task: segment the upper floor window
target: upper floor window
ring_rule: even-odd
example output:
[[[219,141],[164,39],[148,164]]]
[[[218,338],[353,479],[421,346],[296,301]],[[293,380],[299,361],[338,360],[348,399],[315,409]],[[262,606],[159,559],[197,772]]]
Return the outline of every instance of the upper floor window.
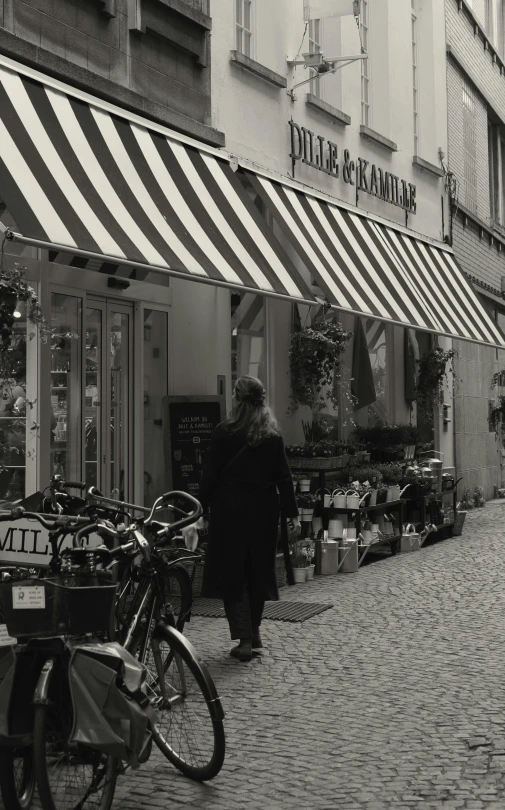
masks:
[[[246,56],[251,57],[252,33],[252,0],[236,0],[236,50]]]
[[[488,128],[489,170],[490,205],[491,217],[495,223],[505,227],[505,132],[496,124],[491,123]]]
[[[361,59],[361,123],[366,126],[370,126],[370,64],[368,59]],[[366,54],[369,54],[369,0],[360,0],[360,28],[361,44]]]
[[[317,19],[309,20],[308,37],[309,35],[309,53],[320,53],[322,49],[321,38],[321,20]],[[319,76],[318,76],[310,81],[310,92],[321,99],[321,85]]]
[[[418,80],[418,54],[417,31],[417,0],[411,0],[412,50],[413,91],[413,123],[414,145],[414,154],[418,156],[419,150],[419,103]]]
[[[484,0],[484,21],[485,31],[490,40],[494,39],[493,0]]]
[[[499,0],[497,20],[498,31],[497,33],[498,47],[499,53],[502,59],[505,59],[505,0]]]
[[[465,204],[472,212],[477,213],[477,181],[476,158],[476,103],[474,89],[467,81],[463,81],[462,99],[463,111],[463,140],[464,162],[464,184]]]

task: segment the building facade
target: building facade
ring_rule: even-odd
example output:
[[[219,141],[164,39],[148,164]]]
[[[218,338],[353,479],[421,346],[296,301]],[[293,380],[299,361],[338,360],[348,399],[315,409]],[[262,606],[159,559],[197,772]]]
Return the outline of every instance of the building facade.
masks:
[[[494,344],[501,338],[458,270],[447,242],[452,226],[441,155],[447,154],[446,59],[443,6],[433,0],[361,0],[358,25],[354,16],[304,20],[304,0],[221,0],[210,7],[206,0],[4,0],[0,14],[0,187],[3,259],[7,266],[21,265],[39,294],[51,334],[34,341],[23,311],[15,329],[26,338],[12,378],[2,381],[0,498],[14,499],[46,486],[53,474],[96,485],[106,494],[148,504],[172,483],[171,466],[185,454],[167,444],[166,397],[216,397],[228,411],[235,377],[248,372],[264,380],[288,442],[302,439],[302,420],[312,418],[303,408],[290,418],[289,344],[294,322],[320,317],[322,300],[332,304],[330,315],[351,331],[363,326],[376,400],[356,409],[347,398],[356,345],[349,343],[338,407],[327,411],[344,440],[356,425],[417,423],[416,408],[406,396],[406,335],[420,353],[436,339],[448,348],[454,336]],[[449,469],[454,467],[453,429],[439,408],[434,421],[434,440]],[[303,67],[310,60],[326,59],[320,72]],[[197,446],[186,466],[202,464]],[[335,72],[336,60],[347,57],[350,64]]]
[[[499,0],[446,0],[448,131],[447,167],[450,173],[448,186],[452,197],[451,238],[458,261],[496,321],[503,329],[505,310],[503,296],[505,269],[504,167],[505,153],[505,53],[504,46],[505,4]],[[464,477],[465,486],[473,490],[476,485],[484,487],[486,497],[493,497],[494,488],[503,484],[502,444],[488,418],[503,389],[498,385],[491,389],[492,378],[504,365],[504,353],[480,346],[454,342],[457,350],[455,405],[456,460],[459,474]]]
[[[213,62],[213,125],[226,132],[226,149],[243,165],[297,181],[301,187],[328,195],[353,209],[442,244],[449,231],[449,214],[439,154],[447,149],[447,116],[445,78],[444,6],[427,1],[379,0],[361,2],[359,28],[353,16],[304,21],[303,0],[279,0],[273,5],[265,0],[234,2],[228,0],[214,5]],[[364,320],[378,396],[377,403],[346,418],[346,399],[341,404],[342,435],[349,435],[353,422],[364,424],[380,419],[391,424],[416,422],[415,405],[412,410],[404,397],[404,353],[403,328],[370,319]],[[302,440],[301,414],[287,419],[290,385],[286,364],[292,320],[291,308],[287,303],[264,300],[261,324],[267,337],[263,369],[270,395],[289,442]],[[372,165],[379,179],[385,170],[415,187],[415,213],[391,204],[383,194],[370,192]],[[303,53],[322,51],[326,57],[360,55],[362,46],[370,58],[352,62],[335,73],[314,78],[316,73],[302,65]],[[316,147],[321,141],[334,143],[340,165],[340,176],[321,171]],[[453,435],[437,416],[437,443],[445,453],[447,466],[453,466]],[[346,182],[346,157],[354,174],[360,158],[365,178],[363,184]],[[342,323],[351,330],[355,329],[355,314],[342,314]],[[239,369],[247,371],[247,348],[239,352]],[[289,232],[276,232],[286,245],[291,241]],[[310,280],[304,261],[297,261],[301,272]],[[346,357],[348,368],[352,362],[352,342]],[[307,154],[313,142],[315,157]],[[419,335],[423,347],[428,339]],[[312,76],[312,81],[295,87]]]

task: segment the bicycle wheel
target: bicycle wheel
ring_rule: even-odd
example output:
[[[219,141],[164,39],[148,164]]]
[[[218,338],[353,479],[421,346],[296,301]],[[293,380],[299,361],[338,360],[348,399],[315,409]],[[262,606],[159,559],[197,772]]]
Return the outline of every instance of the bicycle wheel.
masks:
[[[155,743],[166,758],[188,777],[198,781],[205,781],[217,776],[223,764],[225,753],[224,715],[214,683],[205,665],[199,661],[195,649],[179,632],[166,625],[158,624],[151,637],[145,663],[148,670],[147,685],[149,698],[157,713],[157,721],[152,730]]]
[[[73,724],[73,709],[68,679],[68,668],[66,662],[57,660],[52,671],[48,675],[47,699],[35,706],[33,751],[36,777],[41,806],[46,810],[110,810],[114,795],[117,772],[117,761],[95,749],[69,742]]]
[[[178,565],[163,568],[160,577],[164,597],[162,609],[166,616],[167,623],[175,627],[178,631],[182,633],[186,621],[190,615],[192,604],[192,586],[190,574],[184,566]]]
[[[32,804],[35,786],[35,777],[33,759],[33,750],[30,746],[20,749],[0,748],[0,788],[4,806],[10,810],[27,810]]]

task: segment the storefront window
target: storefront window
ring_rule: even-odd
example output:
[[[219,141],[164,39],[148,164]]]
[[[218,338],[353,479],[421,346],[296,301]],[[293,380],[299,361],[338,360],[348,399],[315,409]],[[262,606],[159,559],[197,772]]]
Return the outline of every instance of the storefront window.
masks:
[[[101,465],[98,450],[102,445],[101,429],[102,387],[102,330],[103,310],[96,308],[88,308],[86,312],[85,403],[84,425],[85,439],[85,481],[88,487],[93,486],[101,487]]]
[[[250,293],[232,293],[231,298],[232,357],[232,386],[238,377],[248,375],[256,377],[266,384],[265,345],[265,310],[264,297]]]
[[[52,293],[51,298],[51,410],[51,474],[61,474],[65,480],[81,480],[81,342],[82,304],[80,298],[66,294]]]
[[[365,323],[366,336],[376,395],[376,401],[368,407],[368,423],[372,424],[378,421],[390,422],[390,400],[389,391],[390,361],[388,349],[388,326],[384,323],[368,318]]]
[[[16,309],[20,317],[16,319],[14,326],[15,335],[12,344],[12,377],[0,380],[0,500],[14,500],[25,497],[26,459],[35,453],[35,435],[27,431],[27,409],[26,376],[27,358],[27,326],[25,306],[19,303]]]
[[[168,313],[145,308],[144,313],[144,460],[144,506],[151,506],[156,498],[166,490],[166,474],[167,466],[164,453],[164,445],[162,431],[162,400],[168,393]]]

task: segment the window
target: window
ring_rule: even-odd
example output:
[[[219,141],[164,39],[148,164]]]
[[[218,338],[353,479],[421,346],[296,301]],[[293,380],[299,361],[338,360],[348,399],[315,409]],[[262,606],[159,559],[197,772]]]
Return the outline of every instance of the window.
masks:
[[[320,53],[322,49],[321,40],[321,22],[319,19],[309,20],[309,26],[308,30],[309,36],[309,53]],[[310,81],[310,92],[321,99],[321,84],[319,76],[318,76]]]
[[[370,68],[369,59],[363,59],[361,62],[361,123],[366,126],[370,126]],[[369,0],[360,0],[360,34],[362,47],[365,53],[369,54]]]
[[[266,384],[265,347],[265,316],[264,297],[250,293],[231,293],[232,359],[231,381],[233,386],[239,376],[250,375],[258,378]]]
[[[412,12],[411,16],[412,32],[412,59],[413,81],[413,123],[414,145],[414,155],[418,155],[419,151],[419,98],[418,89],[417,40],[417,25],[416,0],[411,0],[411,4]]]
[[[463,81],[462,99],[463,105],[463,134],[464,168],[464,188],[465,204],[468,209],[475,213],[477,212],[477,182],[476,159],[476,123],[475,94],[472,86],[468,82]]]
[[[484,0],[484,21],[485,31],[489,39],[494,40],[493,10],[493,0]]]
[[[489,124],[488,129],[489,182],[490,194],[490,207],[491,217],[495,223],[505,227],[505,133],[495,124]]]
[[[236,0],[236,50],[246,56],[251,57],[252,24],[251,18],[252,16],[252,0]]]
[[[500,0],[497,13],[497,23],[498,27],[497,36],[497,42],[499,54],[503,60],[505,57],[505,0]]]

